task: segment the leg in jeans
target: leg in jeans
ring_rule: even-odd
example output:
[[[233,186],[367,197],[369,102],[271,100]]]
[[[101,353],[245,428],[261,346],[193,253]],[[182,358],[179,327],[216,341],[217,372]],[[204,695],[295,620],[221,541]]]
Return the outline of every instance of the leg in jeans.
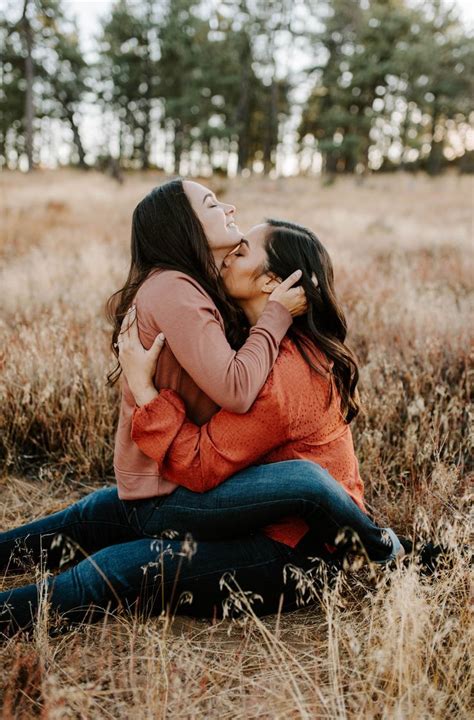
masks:
[[[129,506],[118,498],[116,487],[106,487],[89,494],[65,509],[48,516],[0,534],[0,570],[8,569],[19,559],[24,559],[26,555],[36,564],[43,555],[47,568],[52,569],[59,566],[64,547],[58,540],[58,534],[68,537],[79,545],[77,560],[82,559],[83,555],[80,549],[89,554],[109,545],[132,540],[143,536],[133,528],[137,525],[137,518],[149,509],[148,501],[137,502]]]
[[[115,487],[104,488],[88,495],[64,510],[16,529],[0,534],[0,571],[8,567],[11,554],[23,556],[28,553],[34,562],[38,562],[42,550],[46,553],[47,568],[58,567],[62,552],[62,547],[51,547],[58,534],[69,537],[86,553],[91,553],[106,546],[146,536],[155,537],[170,529],[182,536],[187,531],[199,540],[217,540],[249,534],[287,515],[304,516],[313,530],[323,541],[332,543],[340,527],[348,527],[356,531],[372,560],[383,560],[388,557],[391,547],[384,538],[383,531],[360,510],[347,493],[324,469],[312,462],[295,460],[247,468],[211,491],[200,494],[179,488],[168,496],[135,501],[120,501]]]
[[[238,588],[247,593],[255,612],[260,615],[277,612],[282,594],[284,608],[295,607],[295,592],[291,582],[285,585],[283,570],[286,563],[305,562],[289,547],[277,542],[262,534],[218,542],[201,542],[189,553],[180,541],[141,539],[104,548],[65,572],[45,578],[51,610],[59,613],[70,623],[95,621],[101,618],[106,610],[114,610],[120,606],[144,616],[160,614],[164,610],[200,617],[222,616],[224,602],[230,608],[229,588]],[[39,587],[33,584],[24,587],[0,593],[0,631],[7,635],[31,625],[37,615]]]
[[[180,536],[189,531],[196,540],[217,540],[249,534],[288,515],[301,516],[307,521],[314,535],[323,541],[332,544],[341,528],[349,528],[357,533],[371,560],[385,560],[391,555],[392,545],[383,529],[376,525],[356,504],[340,483],[334,480],[327,471],[315,463],[303,460],[294,460],[250,467],[233,476],[214,489],[204,493],[195,493],[180,487],[170,495],[149,500],[152,513],[142,513],[145,520],[136,529],[146,535],[157,538],[167,530],[176,531]]]

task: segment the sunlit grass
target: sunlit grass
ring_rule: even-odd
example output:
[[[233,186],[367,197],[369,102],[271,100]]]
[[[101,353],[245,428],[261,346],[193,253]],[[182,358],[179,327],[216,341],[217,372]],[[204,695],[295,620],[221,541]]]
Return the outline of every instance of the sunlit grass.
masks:
[[[48,616],[42,618],[32,645],[16,639],[0,650],[0,685],[4,694],[5,716],[83,717],[356,718],[460,718],[469,717],[469,567],[460,549],[467,544],[469,428],[469,353],[472,342],[472,241],[471,180],[452,176],[435,180],[394,175],[370,178],[361,183],[349,178],[324,188],[316,179],[210,181],[216,191],[237,205],[238,222],[244,230],[264,216],[282,217],[309,225],[327,246],[335,263],[337,285],[350,322],[351,340],[361,360],[361,389],[365,412],[352,427],[369,508],[381,523],[420,539],[431,537],[451,546],[450,563],[429,579],[413,568],[373,579],[365,569],[323,589],[316,604],[284,616],[258,619],[249,607],[245,622],[212,624],[182,618],[153,620],[145,625],[123,617],[52,640],[47,635]],[[0,441],[3,471],[0,488],[0,526],[5,529],[56,510],[112,479],[113,438],[118,406],[117,391],[105,387],[105,375],[112,366],[103,311],[106,296],[121,285],[126,274],[131,210],[152,185],[162,181],[158,175],[133,176],[120,186],[99,175],[64,172],[24,176],[4,173],[0,178],[0,198],[4,207],[0,243],[2,302],[0,357]],[[1,589],[34,580],[34,573],[0,579]]]

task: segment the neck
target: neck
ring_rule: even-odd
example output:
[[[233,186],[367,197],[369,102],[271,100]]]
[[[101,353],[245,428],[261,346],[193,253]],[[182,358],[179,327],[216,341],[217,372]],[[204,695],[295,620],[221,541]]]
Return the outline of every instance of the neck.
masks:
[[[243,310],[249,322],[250,326],[254,326],[261,316],[267,304],[269,295],[263,294],[257,298],[253,298],[250,300],[245,300],[239,301],[239,305]]]
[[[220,273],[222,266],[224,259],[229,253],[230,249],[228,248],[221,248],[213,249],[212,254],[217,268]]]

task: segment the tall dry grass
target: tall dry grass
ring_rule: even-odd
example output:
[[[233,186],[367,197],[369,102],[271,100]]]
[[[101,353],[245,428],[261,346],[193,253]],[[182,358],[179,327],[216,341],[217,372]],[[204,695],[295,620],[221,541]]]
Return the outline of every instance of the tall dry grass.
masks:
[[[469,718],[471,624],[469,620],[469,566],[459,547],[468,544],[469,474],[469,354],[472,343],[472,182],[455,176],[437,179],[396,176],[367,178],[362,184],[346,178],[327,188],[311,179],[211,181],[217,191],[236,204],[243,229],[267,216],[285,217],[311,226],[330,249],[336,268],[336,281],[351,326],[351,340],[361,360],[364,410],[353,430],[369,507],[381,522],[418,539],[433,537],[451,546],[449,561],[434,577],[425,577],[414,567],[375,577],[366,568],[324,586],[311,606],[285,616],[259,619],[250,606],[239,623],[210,623],[162,617],[143,625],[126,618],[52,640],[47,635],[48,616],[41,619],[31,646],[18,639],[0,650],[0,680],[6,717],[41,717],[398,718]],[[56,510],[112,478],[111,463],[118,394],[105,386],[105,374],[112,368],[103,308],[107,295],[120,286],[126,274],[131,209],[160,177],[152,174],[130,177],[121,187],[97,174],[82,175],[67,171],[26,176],[5,173],[0,179],[2,207],[1,257],[0,442],[3,472],[0,488],[0,526],[5,529]],[[33,574],[0,580],[0,588],[33,580]],[[313,587],[310,578],[299,578],[300,592],[309,598]]]

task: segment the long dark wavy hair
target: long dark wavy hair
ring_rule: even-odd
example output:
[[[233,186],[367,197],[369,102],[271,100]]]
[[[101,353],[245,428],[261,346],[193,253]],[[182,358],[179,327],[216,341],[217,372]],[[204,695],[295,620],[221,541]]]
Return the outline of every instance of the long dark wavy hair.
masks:
[[[341,399],[341,410],[347,424],[358,415],[360,408],[357,390],[359,374],[356,358],[346,343],[347,325],[345,315],[335,295],[333,265],[327,250],[311,230],[294,223],[273,219],[266,220],[269,227],[266,240],[267,262],[266,271],[284,279],[297,269],[301,269],[303,274],[299,284],[303,286],[308,300],[308,310],[306,314],[295,318],[292,325],[287,333],[311,368],[317,372],[322,373],[321,366],[315,361],[314,346],[320,349],[328,360],[326,371],[330,371]],[[317,280],[317,287],[313,279],[313,275]]]
[[[113,327],[111,349],[117,360],[117,365],[107,376],[109,385],[114,385],[121,373],[117,350],[115,346],[123,318],[132,304],[138,290],[151,272],[157,269],[177,270],[193,277],[210,296],[223,317],[227,339],[233,348],[237,349],[243,344],[248,330],[245,316],[240,308],[227,296],[204,231],[200,221],[193,209],[183,187],[183,178],[176,178],[155,188],[139,202],[133,213],[131,235],[131,263],[126,283],[107,300],[106,314]]]

